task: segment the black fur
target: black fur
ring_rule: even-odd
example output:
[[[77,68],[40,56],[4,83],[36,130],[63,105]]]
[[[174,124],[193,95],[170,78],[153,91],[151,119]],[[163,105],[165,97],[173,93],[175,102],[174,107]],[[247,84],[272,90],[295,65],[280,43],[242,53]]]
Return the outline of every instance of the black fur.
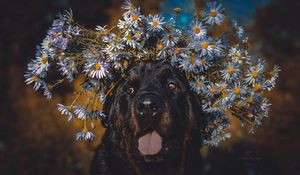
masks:
[[[128,77],[123,80],[107,99],[104,105],[104,111],[109,117],[106,130],[101,143],[97,149],[92,163],[91,172],[92,175],[155,175],[181,175],[185,174],[192,175],[201,174],[201,157],[199,152],[201,145],[202,131],[206,124],[205,119],[206,116],[201,109],[201,102],[198,96],[192,92],[186,79],[179,71],[173,68],[169,64],[156,61],[148,61],[139,64],[130,69]],[[150,131],[155,129],[163,139],[163,147],[159,154],[152,156],[144,156],[137,150],[137,138]],[[158,116],[154,117],[139,117],[136,113],[137,104],[141,96],[146,93],[154,94],[162,102]],[[170,91],[169,84],[175,84],[177,88]],[[132,94],[128,93],[129,88],[135,89]]]

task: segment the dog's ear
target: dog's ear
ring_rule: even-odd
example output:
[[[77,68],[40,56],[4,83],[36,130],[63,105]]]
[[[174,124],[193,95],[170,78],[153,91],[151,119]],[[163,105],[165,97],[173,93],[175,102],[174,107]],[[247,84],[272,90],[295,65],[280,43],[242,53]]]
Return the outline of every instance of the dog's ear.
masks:
[[[202,133],[205,128],[207,124],[207,120],[208,114],[204,112],[202,106],[201,97],[195,93],[193,92],[189,92],[187,96],[187,103],[188,107],[189,117],[190,126],[191,126],[193,130],[197,132],[197,135],[201,135],[204,133]]]

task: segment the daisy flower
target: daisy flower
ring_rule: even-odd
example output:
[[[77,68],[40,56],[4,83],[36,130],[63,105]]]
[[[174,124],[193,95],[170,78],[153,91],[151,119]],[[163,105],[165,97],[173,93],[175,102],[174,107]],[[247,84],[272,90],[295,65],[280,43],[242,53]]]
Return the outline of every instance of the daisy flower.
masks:
[[[229,50],[228,54],[230,58],[231,58],[233,62],[240,63],[240,65],[243,61],[244,60],[247,58],[243,55],[241,50],[236,48],[237,47],[233,47]]]
[[[280,71],[281,71],[279,67],[278,66],[274,66],[273,70],[270,73],[272,77],[268,80],[265,82],[266,86],[266,87],[269,91],[274,88],[276,83],[276,78],[277,80]]]
[[[139,23],[140,22],[141,22],[143,17],[140,13],[140,10],[139,9],[135,9],[131,14],[130,12],[129,19],[130,23],[129,24],[135,28],[137,28]]]
[[[207,68],[211,67],[211,63],[208,61],[207,60],[205,57],[203,57],[199,59],[199,64],[197,66],[199,67],[197,67],[200,72],[204,72],[202,71],[209,69]]]
[[[206,17],[204,18],[204,22],[205,20],[207,24],[213,25],[215,24],[220,25],[223,21],[225,17],[221,12],[224,11],[224,7],[223,9],[221,4],[218,5],[218,7],[216,2],[209,2],[208,4],[207,2],[208,9],[206,11]]]
[[[92,78],[101,79],[107,76],[108,74],[108,66],[105,62],[101,61],[93,60],[88,60],[84,67],[84,71],[82,72],[86,73],[84,74]]]
[[[168,56],[172,55],[173,51],[171,48],[170,48],[165,47],[159,51],[157,55],[158,57],[158,58],[162,59],[166,59]]]
[[[162,39],[162,43],[167,47],[172,47],[176,45],[179,40],[179,36],[178,33],[174,32],[172,32],[164,34],[164,35]]]
[[[250,67],[250,69],[246,75],[246,77],[245,82],[249,84],[253,84],[257,82],[261,77],[262,73],[263,75],[264,70],[264,66],[260,64],[258,64],[258,65]]]
[[[237,77],[239,70],[238,66],[235,64],[230,62],[226,65],[225,69],[224,69],[220,72],[223,79],[227,81],[231,80]]]
[[[139,46],[136,40],[135,39],[134,35],[133,35],[129,33],[129,34],[125,36],[122,38],[122,42],[123,42],[128,46],[134,49]]]
[[[44,91],[44,95],[49,101],[52,97],[52,94],[49,87],[47,83],[44,83],[44,85],[43,83],[41,87]]]
[[[207,85],[207,91],[206,95],[210,97],[212,97],[220,92],[220,91],[217,85],[213,83],[209,83],[209,85]]]
[[[37,69],[37,74],[39,74],[43,71],[48,71],[49,65],[49,58],[47,54],[45,53],[47,52],[41,51],[41,56],[40,56],[36,58],[36,62],[39,66],[38,71]]]
[[[122,8],[129,11],[129,12],[133,12],[135,10],[135,6],[134,5],[131,1],[132,0],[126,0],[122,6],[120,7]]]
[[[158,32],[164,30],[163,28],[163,24],[165,24],[164,20],[163,22],[164,18],[158,15],[149,15],[148,19],[147,17],[148,26],[148,30],[151,32]]]
[[[88,118],[88,113],[85,109],[80,106],[74,106],[73,108],[74,112],[78,117],[79,119],[84,120],[88,119],[89,117]]]
[[[269,102],[270,101],[266,98],[263,98],[262,102],[261,103],[261,109],[264,116],[267,117],[268,116],[269,108],[271,105]]]
[[[257,93],[251,91],[248,95],[242,97],[242,99],[241,104],[245,106],[250,107],[256,104],[258,104],[258,103],[260,100],[260,98],[257,94]]]
[[[94,133],[89,131],[85,128],[80,132],[76,133],[76,140],[82,141],[93,140],[95,137]]]
[[[37,75],[31,72],[27,72],[24,76],[26,78],[25,83],[28,85],[34,83],[33,89],[36,91],[44,84],[45,84],[47,83],[43,80]]]
[[[207,92],[206,81],[204,77],[200,77],[198,76],[196,77],[195,77],[194,81],[190,82],[191,89],[198,94],[202,93],[201,92],[205,93]]]
[[[199,63],[200,65],[199,59],[195,59],[197,58],[193,55],[190,56],[183,54],[181,55],[182,59],[180,59],[179,63],[179,67],[183,69],[184,71],[189,72],[194,72],[196,67],[198,67]],[[193,52],[192,54],[194,54]]]
[[[74,75],[78,73],[76,66],[74,61],[69,58],[64,58],[64,55],[62,55],[60,56],[60,60],[61,61],[57,62],[57,64],[59,68],[59,70],[63,76],[67,76],[65,77],[70,81],[68,82],[72,82],[74,79]]]
[[[84,57],[90,59],[92,58],[96,58],[100,57],[100,53],[101,54],[99,50],[92,46],[83,51],[83,55]]]
[[[206,56],[210,58],[213,56],[214,49],[212,44],[211,46],[211,43],[212,39],[210,38],[202,38],[201,40],[197,41],[195,41],[192,45],[195,50],[200,52],[200,56]]]
[[[206,36],[207,32],[207,30],[205,26],[200,22],[198,21],[194,21],[196,22],[192,23],[191,28],[191,37],[193,37],[193,39],[199,39]]]
[[[70,112],[71,108],[70,106],[65,106],[61,104],[57,104],[57,108],[61,115],[65,115],[67,116],[67,120],[69,121],[73,120],[74,116],[72,112],[71,111]]]
[[[210,46],[214,49],[213,50],[214,54],[220,56],[223,50],[224,46],[221,39],[218,40]]]
[[[239,98],[243,96],[247,91],[247,87],[242,84],[240,83],[242,82],[235,82],[234,85],[234,87],[230,88],[229,90],[228,99],[229,97],[230,101],[234,101],[237,98]]]

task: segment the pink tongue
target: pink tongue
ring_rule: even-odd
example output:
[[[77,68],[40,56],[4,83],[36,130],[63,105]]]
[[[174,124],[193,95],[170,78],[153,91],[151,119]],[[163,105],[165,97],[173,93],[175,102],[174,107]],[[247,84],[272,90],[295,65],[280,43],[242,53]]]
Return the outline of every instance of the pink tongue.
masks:
[[[138,139],[138,148],[141,154],[146,155],[154,155],[158,153],[161,150],[162,146],[162,139],[159,134],[155,131],[152,132],[147,134],[143,136]]]

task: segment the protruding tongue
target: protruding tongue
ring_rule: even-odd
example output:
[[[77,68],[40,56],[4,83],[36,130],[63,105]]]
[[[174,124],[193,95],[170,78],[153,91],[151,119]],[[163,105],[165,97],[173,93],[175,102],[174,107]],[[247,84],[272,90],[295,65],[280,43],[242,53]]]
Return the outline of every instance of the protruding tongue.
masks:
[[[146,155],[154,155],[158,153],[161,150],[162,146],[162,139],[160,135],[155,131],[152,132],[147,134],[143,136],[138,139],[138,148],[141,154]]]

